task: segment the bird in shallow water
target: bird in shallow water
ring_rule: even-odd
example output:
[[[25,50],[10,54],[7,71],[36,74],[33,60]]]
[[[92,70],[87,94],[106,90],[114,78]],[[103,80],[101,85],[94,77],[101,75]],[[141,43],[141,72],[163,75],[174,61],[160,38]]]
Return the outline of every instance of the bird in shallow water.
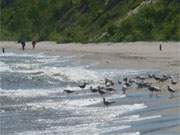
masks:
[[[107,78],[105,78],[105,83],[106,87],[113,86],[114,86],[114,84],[113,80],[111,80]]]
[[[124,84],[122,88],[123,94],[126,94],[127,88],[126,84],[125,86]]]
[[[171,97],[175,96],[172,94],[176,92],[176,90],[168,85],[168,90],[171,94]]]
[[[118,80],[118,84],[121,85],[122,83],[122,81]]]
[[[114,101],[106,101],[106,99],[104,97],[103,100],[104,105],[108,106],[109,105],[115,103]]]
[[[115,89],[111,87],[107,87],[106,89],[105,87],[105,90],[110,91],[115,91]]]
[[[91,92],[97,92],[98,90],[98,88],[93,88],[91,85],[90,88]]]
[[[85,81],[83,84],[79,84],[79,86],[82,90],[83,89],[86,87],[87,83]]]
[[[123,77],[123,82],[128,82],[128,78],[126,76],[124,79]]]
[[[98,90],[99,94],[104,95],[102,94],[106,94],[106,92],[102,90],[100,86],[98,86]]]
[[[67,94],[72,93],[76,91],[68,90],[64,90],[64,92],[69,93]]]

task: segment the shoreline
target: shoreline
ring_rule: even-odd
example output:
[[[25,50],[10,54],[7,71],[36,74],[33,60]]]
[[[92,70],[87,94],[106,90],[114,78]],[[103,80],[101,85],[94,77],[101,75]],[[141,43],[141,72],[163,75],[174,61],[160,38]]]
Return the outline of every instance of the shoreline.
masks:
[[[171,73],[175,73],[180,74],[180,42],[139,42],[117,43],[94,43],[84,44],[76,43],[60,44],[56,44],[55,42],[45,41],[42,42],[38,42],[34,51],[32,48],[31,42],[27,42],[26,46],[26,50],[23,52],[33,53],[41,53],[39,52],[47,53],[50,55],[74,55],[78,57],[80,62],[87,64],[90,63],[98,63],[99,67],[108,68],[122,68],[141,69],[145,69],[160,70],[160,72]],[[5,47],[7,52],[9,49],[14,51],[22,52],[21,45],[14,41],[0,41],[0,48]],[[159,50],[159,45],[162,44],[162,51]]]

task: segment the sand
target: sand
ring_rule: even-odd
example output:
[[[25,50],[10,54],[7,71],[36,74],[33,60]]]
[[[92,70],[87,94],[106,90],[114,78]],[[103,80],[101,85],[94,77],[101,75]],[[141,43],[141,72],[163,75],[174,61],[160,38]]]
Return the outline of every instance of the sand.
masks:
[[[74,55],[79,56],[79,60],[83,63],[98,63],[99,67],[108,68],[119,68],[142,69],[152,69],[159,70],[166,73],[180,73],[180,42],[141,42],[119,43],[102,43],[94,44],[96,43],[84,44],[77,43],[61,44],[57,44],[54,42],[38,42],[34,51],[32,48],[31,42],[27,42],[26,49],[25,51],[33,53],[44,52],[54,55],[62,54],[67,55]],[[0,47],[6,48],[6,53],[10,49],[18,50],[21,54],[21,45],[16,42],[10,42],[0,41]],[[159,50],[159,45],[162,44],[162,51]]]

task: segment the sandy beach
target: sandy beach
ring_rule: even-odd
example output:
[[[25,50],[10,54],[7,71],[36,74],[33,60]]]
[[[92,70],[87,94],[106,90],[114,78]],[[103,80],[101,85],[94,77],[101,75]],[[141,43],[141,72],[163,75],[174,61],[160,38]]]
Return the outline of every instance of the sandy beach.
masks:
[[[79,60],[83,62],[84,63],[93,63],[95,62],[100,63],[99,66],[110,68],[116,67],[122,68],[145,69],[157,69],[161,71],[161,72],[170,73],[180,73],[180,43],[178,42],[149,42],[115,43],[103,43],[93,44],[95,43],[87,44],[80,44],[76,43],[64,44],[57,44],[54,42],[41,42],[37,43],[36,48],[34,51],[32,48],[31,42],[28,42],[26,46],[26,50],[25,51],[38,53],[39,52],[45,52],[54,55],[62,54],[67,55],[69,54],[79,56]],[[3,47],[7,48],[6,51],[11,48],[12,49],[19,50],[21,53],[21,45],[16,42],[2,42],[1,40],[0,45],[1,49]],[[162,51],[159,51],[159,45],[162,44]]]

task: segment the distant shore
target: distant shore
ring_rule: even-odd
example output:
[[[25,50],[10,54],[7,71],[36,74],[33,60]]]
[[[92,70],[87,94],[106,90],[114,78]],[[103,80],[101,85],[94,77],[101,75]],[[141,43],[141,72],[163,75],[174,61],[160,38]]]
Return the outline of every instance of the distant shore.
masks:
[[[156,69],[162,72],[173,73],[180,73],[180,42],[140,42],[118,43],[93,43],[85,44],[75,43],[61,44],[57,44],[54,42],[38,42],[34,51],[32,48],[31,42],[27,42],[26,48],[25,52],[36,53],[43,52],[48,53],[51,55],[57,55],[61,54],[68,55],[76,55],[82,63],[98,63],[100,67],[109,68],[120,68],[143,69]],[[0,41],[0,47],[2,48],[4,47],[6,52],[10,51],[14,51],[23,52],[21,49],[21,45],[16,42],[4,41]],[[162,44],[162,51],[159,50],[159,45]]]

